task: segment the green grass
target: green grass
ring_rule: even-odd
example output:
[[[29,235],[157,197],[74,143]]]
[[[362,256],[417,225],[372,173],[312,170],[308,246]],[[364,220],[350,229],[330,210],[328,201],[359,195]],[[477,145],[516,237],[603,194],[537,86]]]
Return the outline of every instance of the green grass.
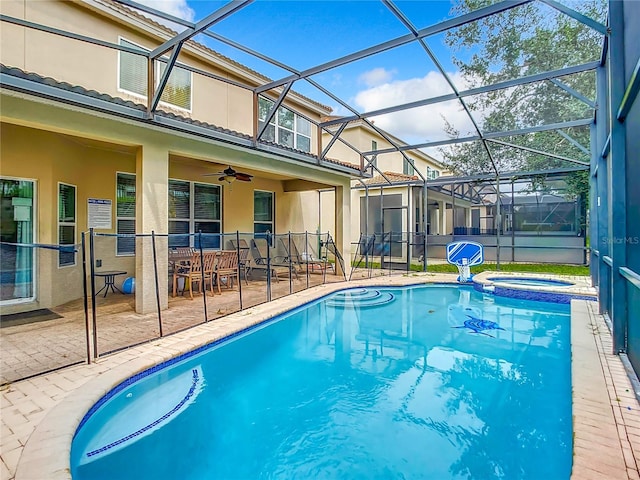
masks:
[[[576,265],[550,264],[533,264],[511,263],[501,263],[499,271],[506,272],[517,272],[540,273],[563,275],[576,275],[589,276],[589,267]],[[433,273],[458,273],[457,267],[449,264],[428,264],[427,271]],[[497,267],[495,263],[486,263],[482,265],[471,267],[471,273],[476,274],[487,270],[496,271]],[[411,265],[411,271],[422,271],[422,265]],[[379,269],[381,264],[372,262],[372,268]],[[362,263],[359,267],[363,267]]]

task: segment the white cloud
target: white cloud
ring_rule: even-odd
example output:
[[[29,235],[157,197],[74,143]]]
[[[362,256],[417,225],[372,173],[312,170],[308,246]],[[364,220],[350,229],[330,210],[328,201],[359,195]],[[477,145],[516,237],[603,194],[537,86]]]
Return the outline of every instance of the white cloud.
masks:
[[[187,0],[136,0],[140,3],[182,19],[192,22],[195,17],[195,11],[188,5]],[[174,29],[182,30],[184,28],[173,23],[147,13],[143,12],[144,15],[149,15],[155,20]]]
[[[453,100],[435,104],[392,113],[374,118],[376,125],[397,136],[408,143],[420,143],[430,141],[444,140],[448,137],[444,130],[445,123],[443,117],[459,131],[461,136],[465,136],[470,133],[475,133],[472,123],[460,104],[457,100]],[[355,97],[354,102],[360,110],[366,112],[419,100],[454,93],[440,72],[432,71],[423,77],[384,83],[359,92]],[[465,84],[459,72],[448,74],[457,88],[463,89]],[[481,115],[477,115],[476,119],[481,125]]]
[[[385,83],[390,81],[396,72],[396,70],[387,70],[381,67],[365,72],[360,75],[358,79],[359,83],[363,83],[369,88],[377,86]]]

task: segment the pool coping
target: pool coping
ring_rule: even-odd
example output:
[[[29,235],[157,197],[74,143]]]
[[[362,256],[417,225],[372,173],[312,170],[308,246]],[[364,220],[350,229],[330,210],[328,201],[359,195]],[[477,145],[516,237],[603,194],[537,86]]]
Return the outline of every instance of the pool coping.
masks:
[[[70,479],[70,447],[77,427],[94,404],[123,381],[154,366],[267,321],[283,313],[339,290],[363,286],[404,286],[434,283],[454,283],[451,276],[426,273],[374,278],[346,283],[326,284],[204,324],[168,337],[103,358],[92,364],[69,367],[68,371],[82,372],[84,381],[80,379],[76,388],[71,388],[66,397],[47,411],[28,439],[17,462],[15,480],[46,479],[54,480]],[[631,442],[626,443],[622,437],[628,438],[628,433],[624,426],[624,410],[619,401],[613,406],[611,378],[607,379],[605,364],[618,362],[624,373],[619,357],[607,358],[604,349],[608,332],[594,324],[593,302],[573,300],[571,317],[574,436],[574,460],[572,479],[603,478],[640,478],[635,461],[635,449]],[[630,411],[640,426],[640,410],[632,392],[633,407]],[[594,451],[604,450],[607,454],[605,459],[593,455]],[[620,393],[614,391],[614,399],[620,399]],[[617,417],[615,406],[620,410]],[[630,403],[626,396],[623,401]]]
[[[491,293],[497,296],[516,299],[539,301],[564,304],[570,304],[573,299],[597,301],[597,293],[595,289],[589,286],[574,282],[567,285],[540,285],[532,286],[508,282],[509,277],[515,280],[520,279],[550,280],[555,281],[559,280],[566,281],[571,277],[561,278],[557,275],[536,273],[485,271],[473,276],[472,281],[473,286],[477,291]],[[493,281],[492,277],[500,277],[501,281]]]

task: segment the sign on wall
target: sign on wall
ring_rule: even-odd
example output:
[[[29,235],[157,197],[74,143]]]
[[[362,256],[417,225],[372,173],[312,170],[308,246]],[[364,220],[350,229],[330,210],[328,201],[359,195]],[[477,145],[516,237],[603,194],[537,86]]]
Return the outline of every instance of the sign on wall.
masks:
[[[88,227],[98,229],[112,229],[112,199],[102,199],[88,198]]]

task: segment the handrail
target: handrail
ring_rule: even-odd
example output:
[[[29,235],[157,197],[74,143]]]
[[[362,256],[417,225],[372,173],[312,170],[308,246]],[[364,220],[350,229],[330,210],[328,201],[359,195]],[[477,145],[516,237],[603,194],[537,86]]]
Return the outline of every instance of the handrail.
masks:
[[[620,267],[619,270],[621,275],[627,280],[634,286],[638,289],[640,289],[640,275],[627,267]]]

